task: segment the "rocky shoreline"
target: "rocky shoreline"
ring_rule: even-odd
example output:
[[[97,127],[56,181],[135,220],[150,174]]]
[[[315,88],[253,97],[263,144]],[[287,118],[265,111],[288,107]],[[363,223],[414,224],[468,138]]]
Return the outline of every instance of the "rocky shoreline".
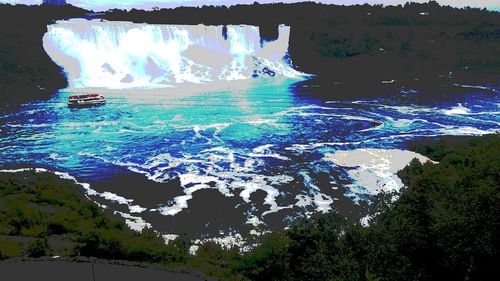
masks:
[[[183,194],[179,189],[180,185],[174,182],[161,184],[150,181],[146,177],[123,170],[122,174],[118,174],[102,182],[81,183],[70,175],[41,168],[2,169],[1,173],[34,173],[39,174],[50,173],[60,178],[61,183],[68,181],[77,186],[76,192],[82,200],[90,200],[97,203],[107,215],[123,220],[131,230],[139,232],[145,229],[151,228],[164,234],[170,230],[175,230],[173,235],[165,235],[164,240],[168,241],[179,237],[196,241],[197,247],[208,240],[227,247],[237,246],[244,249],[259,241],[259,236],[270,231],[275,232],[280,232],[289,227],[282,219],[287,210],[279,211],[281,215],[275,214],[268,214],[268,228],[259,235],[258,228],[246,224],[243,216],[241,220],[231,214],[237,200],[224,197],[216,190],[205,190],[203,195],[198,194],[189,204],[188,210],[175,216],[162,216],[148,213],[136,215],[130,213],[130,204],[138,204],[142,206],[148,206],[147,202],[159,198],[169,198]],[[398,177],[398,173],[415,158],[424,163],[432,160],[413,151],[422,150],[422,145],[412,141],[408,146],[410,150],[384,149],[359,149],[348,151],[338,151],[334,154],[328,154],[324,157],[335,165],[349,169],[350,181],[343,180],[337,189],[333,190],[331,195],[335,200],[332,205],[332,211],[340,214],[353,223],[362,222],[366,223],[366,218],[375,215],[377,204],[384,203],[377,201],[384,200],[383,195],[390,195],[390,200],[395,200],[403,187],[403,183]],[[138,194],[133,190],[139,187],[144,194],[143,198],[138,198],[132,203],[112,192],[117,192],[123,196],[129,194]],[[217,222],[222,222],[221,217],[225,217],[223,225],[235,229],[235,233],[220,236]],[[251,200],[260,206],[266,193],[259,191],[251,195]],[[352,200],[353,194],[365,194],[373,199],[361,200]],[[207,220],[212,221],[209,227],[200,229],[198,225],[204,224]],[[460,137],[450,136],[446,139],[471,139],[468,137]],[[200,198],[204,202],[213,202],[210,204],[200,203],[196,198]],[[212,204],[220,207],[206,209]],[[207,235],[205,239],[199,239]]]

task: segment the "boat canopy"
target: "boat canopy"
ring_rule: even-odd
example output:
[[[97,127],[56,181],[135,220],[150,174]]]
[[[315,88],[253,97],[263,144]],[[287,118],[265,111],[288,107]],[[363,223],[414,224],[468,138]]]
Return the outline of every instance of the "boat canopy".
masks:
[[[81,95],[73,95],[69,96],[69,98],[70,100],[81,99],[95,98],[99,98],[101,96],[98,94],[85,94]]]

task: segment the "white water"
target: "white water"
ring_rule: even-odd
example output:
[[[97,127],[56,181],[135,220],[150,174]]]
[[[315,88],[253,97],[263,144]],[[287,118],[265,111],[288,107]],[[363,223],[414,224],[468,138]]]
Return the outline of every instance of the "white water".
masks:
[[[396,173],[401,170],[415,158],[422,163],[430,162],[435,163],[428,158],[415,152],[405,150],[393,149],[383,149],[363,148],[365,149],[345,150],[338,150],[333,153],[326,153],[324,159],[330,161],[336,165],[344,167],[354,168],[348,171],[350,178],[354,180],[354,183],[349,185],[350,190],[349,193],[354,197],[360,194],[375,195],[381,192],[389,193],[393,192],[397,192],[403,187],[403,183]]]
[[[258,77],[298,77],[304,74],[294,70],[289,64],[287,56],[290,27],[280,24],[278,39],[268,42],[261,40],[258,27],[246,25],[227,25],[226,37],[222,26],[188,25],[162,25],[138,24],[127,22],[111,22],[95,20],[72,19],[68,21],[59,21],[55,24],[48,26],[48,30],[43,39],[44,48],[49,55],[58,65],[62,66],[67,75],[70,88],[86,88],[93,87],[114,89],[135,88],[154,88],[174,86],[180,83],[202,83],[248,79]]]

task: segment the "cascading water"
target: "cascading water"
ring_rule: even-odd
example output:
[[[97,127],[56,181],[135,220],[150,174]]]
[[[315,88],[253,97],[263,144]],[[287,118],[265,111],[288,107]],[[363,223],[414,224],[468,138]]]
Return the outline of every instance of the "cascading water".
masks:
[[[429,100],[425,89],[402,89],[398,94],[360,99],[349,98],[331,89],[330,101],[317,99],[326,85],[295,83],[298,79],[251,79],[255,77],[295,77],[305,75],[294,70],[283,58],[287,55],[289,28],[280,25],[278,39],[263,43],[255,26],[182,26],[72,20],[50,25],[44,39],[45,51],[66,71],[71,89],[55,92],[50,98],[23,104],[13,112],[0,113],[0,170],[35,165],[59,172],[58,175],[84,182],[88,197],[123,217],[133,230],[150,227],[167,237],[186,234],[193,239],[233,239],[237,234],[251,241],[267,231],[281,230],[297,219],[333,209],[353,220],[364,218],[369,205],[356,203],[370,200],[376,193],[397,191],[403,184],[395,173],[414,158],[426,159],[404,149],[408,140],[445,135],[479,135],[497,132],[500,126],[498,89],[483,85],[450,85],[445,92],[458,87],[467,93],[435,95]],[[67,106],[68,97],[76,91],[87,92],[89,87],[132,90],[95,90],[105,94],[108,103],[101,107],[74,109]],[[214,82],[244,79],[225,88]],[[159,88],[167,86],[176,88],[142,89],[136,88]]]
[[[246,79],[264,76],[298,77],[304,74],[293,69],[287,60],[288,42],[290,30],[288,26],[280,25],[278,39],[268,42],[261,40],[258,27],[246,25],[210,26],[200,25],[160,25],[138,24],[126,22],[103,22],[95,20],[90,21],[79,19],[67,20],[49,26],[43,40],[45,50],[56,63],[64,68],[71,88],[101,87],[113,89],[130,88],[154,88],[170,86],[180,83],[202,83]]]

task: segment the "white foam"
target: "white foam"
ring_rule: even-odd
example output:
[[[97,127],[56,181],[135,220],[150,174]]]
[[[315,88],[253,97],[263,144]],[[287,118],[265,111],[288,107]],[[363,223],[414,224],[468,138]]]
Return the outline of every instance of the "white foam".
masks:
[[[235,247],[239,249],[242,253],[248,251],[252,248],[251,245],[247,245],[247,241],[243,238],[241,234],[237,233],[230,233],[220,237],[216,237],[200,240],[202,239],[197,239],[191,242],[194,244],[190,247],[189,251],[191,255],[195,255],[200,246],[207,242],[212,242],[217,244],[223,248],[228,250]]]
[[[141,213],[147,210],[147,208],[144,208],[138,205],[132,205],[130,206],[129,207],[129,211],[132,213]]]
[[[132,230],[139,232],[142,232],[143,229],[152,227],[152,225],[144,220],[143,218],[139,217],[133,216],[129,214],[117,211],[115,211],[114,214],[118,214],[124,218],[127,226]]]
[[[127,199],[123,197],[113,193],[106,191],[104,192],[99,194],[101,197],[107,200],[117,202],[118,204],[122,204],[127,205],[133,201],[132,199]]]
[[[61,157],[59,154],[55,153],[51,153],[49,156],[50,159],[55,160],[66,160],[70,158],[71,157]]]
[[[269,150],[269,148],[273,147],[273,144],[264,144],[266,145],[262,145],[255,148],[252,150],[256,153],[263,153],[268,150]]]
[[[372,218],[372,216],[371,215],[367,215],[363,217],[360,220],[360,224],[363,226],[368,227],[369,225],[369,223]]]
[[[163,234],[161,235],[164,240],[166,245],[168,245],[171,241],[175,241],[179,236],[180,235],[172,234]]]
[[[189,251],[190,255],[194,256],[194,254],[195,256],[200,246],[198,245],[191,245],[188,251]]]
[[[257,216],[251,216],[246,222],[246,224],[249,224],[254,226],[255,227],[259,226],[260,225],[265,224],[264,222],[260,220]]]
[[[452,84],[455,86],[466,88],[473,88],[477,89],[490,90],[494,91],[496,90],[485,86],[477,85],[460,84]]]
[[[499,129],[483,130],[468,126],[464,126],[458,127],[454,126],[450,126],[439,130],[442,136],[443,135],[485,135],[495,133],[497,133]]]
[[[331,204],[333,203],[333,199],[329,196],[322,193],[316,193],[314,196],[314,202],[317,207],[316,210],[318,212],[326,213],[331,210]]]
[[[297,206],[302,208],[306,208],[307,206],[311,206],[313,201],[311,197],[303,194],[299,194],[294,198],[298,201],[294,204]]]
[[[257,236],[258,237],[264,235],[268,233],[271,233],[271,231],[258,231],[254,229],[250,230],[249,234],[253,236]]]
[[[212,182],[217,182],[219,178],[212,176],[193,174],[181,174],[179,177],[181,185],[184,186],[195,183],[199,183],[206,184]]]
[[[265,144],[267,145],[262,145],[257,147],[252,150],[254,152],[247,155],[254,157],[265,157],[274,158],[286,161],[290,160],[288,157],[280,155],[281,154],[271,152],[270,148],[274,146],[271,144]]]
[[[328,212],[331,208],[331,204],[333,203],[333,199],[328,195],[322,193],[319,187],[313,183],[313,179],[309,175],[307,171],[303,170],[298,173],[303,177],[305,187],[309,188],[308,192],[312,197],[308,197],[304,195],[297,195],[296,197],[299,201],[295,205],[300,207],[304,207],[311,204],[311,200],[316,207],[316,211],[324,213]]]
[[[470,113],[470,109],[465,107],[460,103],[458,103],[458,105],[449,109],[443,110],[441,111],[446,115],[467,115]]]
[[[169,177],[178,177],[183,188],[184,194],[180,196],[175,197],[172,203],[154,210],[159,212],[164,215],[172,216],[177,214],[185,208],[188,208],[188,201],[192,199],[195,191],[202,189],[215,189],[225,196],[230,197],[236,194],[240,195],[244,201],[250,203],[250,197],[252,193],[259,189],[266,192],[265,203],[271,207],[269,212],[276,212],[284,206],[278,206],[275,200],[279,193],[275,186],[278,186],[289,182],[294,179],[287,175],[265,175],[257,174],[258,168],[266,163],[258,158],[265,157],[284,158],[269,151],[271,144],[257,147],[250,153],[236,152],[226,147],[215,147],[207,149],[196,155],[187,155],[183,158],[176,158],[174,161],[170,156],[167,160],[176,162],[176,169],[153,168],[154,172],[143,172],[151,179],[157,180]],[[137,169],[133,167],[144,166],[135,164],[128,169]],[[213,182],[212,186],[207,185]],[[244,159],[243,163],[240,162]]]
[[[383,108],[390,109],[394,110],[400,113],[412,115],[416,115],[424,113],[434,113],[440,110],[434,107],[426,107],[414,105],[410,106],[394,106],[379,104],[376,105],[379,106]],[[362,103],[368,103],[370,102],[366,101]],[[359,101],[360,104],[363,101]]]
[[[245,123],[257,126],[260,125],[278,126],[277,121],[278,120],[272,119],[266,119],[254,116],[252,118],[245,120]]]
[[[239,195],[245,202],[250,203],[250,195],[259,189],[265,191],[267,194],[264,200],[264,203],[270,206],[271,210],[277,210],[278,206],[276,202],[275,203],[275,198],[279,195],[279,191],[274,187],[268,184],[266,177],[257,175],[249,182],[237,182],[235,185],[236,188],[243,188]]]
[[[233,124],[230,123],[215,123],[217,124],[199,125],[193,125],[193,131],[194,131],[196,136],[200,138],[203,136],[200,133],[200,132],[205,131],[209,129],[215,129],[214,137],[216,135],[224,129]]]
[[[326,153],[324,159],[330,161],[339,166],[353,168],[348,171],[348,175],[356,182],[348,187],[353,195],[374,195],[382,191],[386,192],[399,191],[403,184],[396,173],[407,165],[411,160],[416,158],[423,163],[431,160],[426,157],[414,152],[395,149],[373,149],[359,149],[348,151],[343,151],[339,150],[334,153]]]

